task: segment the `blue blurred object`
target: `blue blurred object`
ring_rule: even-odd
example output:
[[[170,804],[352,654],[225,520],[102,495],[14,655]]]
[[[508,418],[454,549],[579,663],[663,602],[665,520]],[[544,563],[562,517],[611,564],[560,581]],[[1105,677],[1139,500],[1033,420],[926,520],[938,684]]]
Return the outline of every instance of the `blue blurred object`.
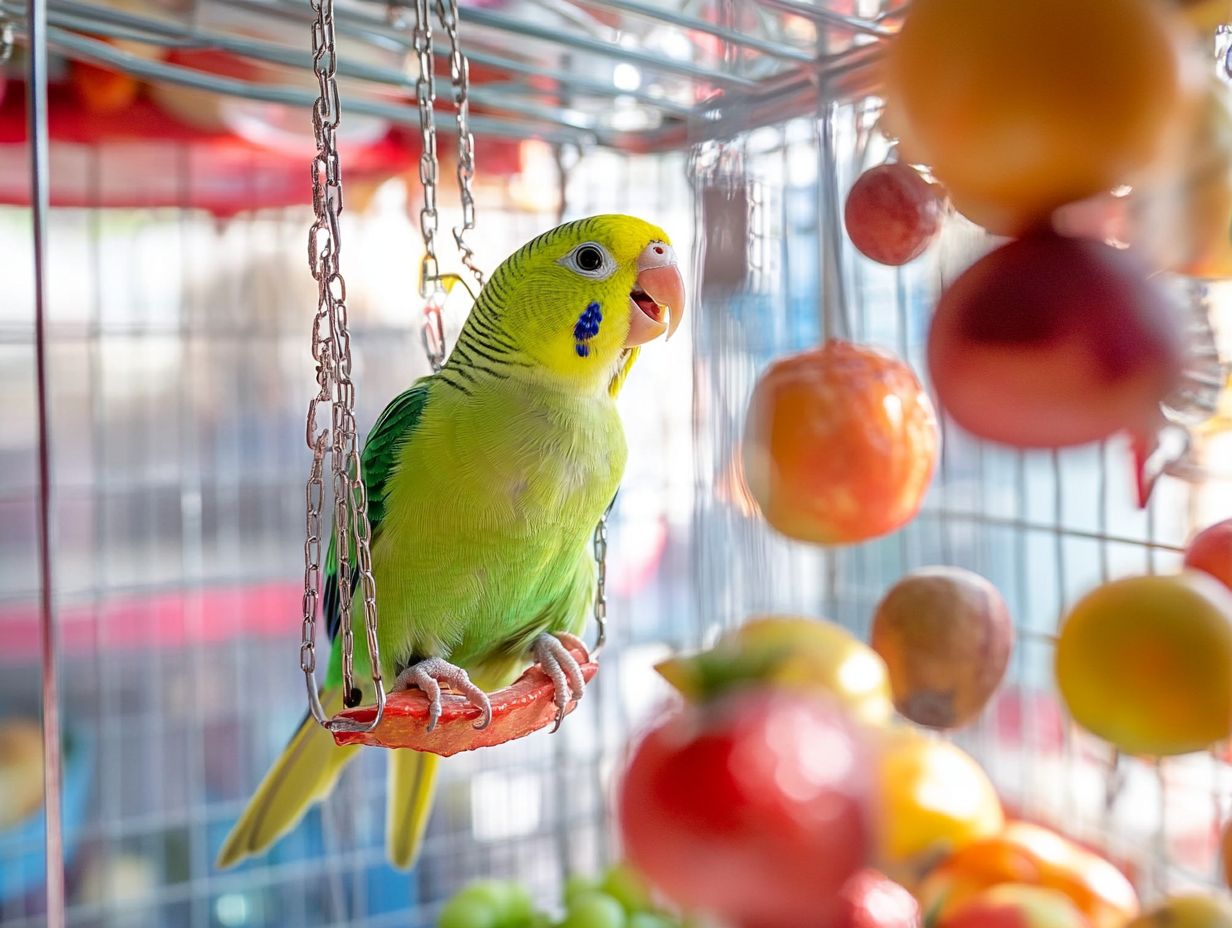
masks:
[[[11,828],[0,833],[0,901],[7,901],[25,896],[43,885],[45,880],[45,828],[44,807],[40,806],[38,810]],[[66,869],[72,862],[77,848],[79,836],[86,818],[92,778],[94,750],[91,740],[82,734],[71,732],[65,740],[62,801],[63,846]]]

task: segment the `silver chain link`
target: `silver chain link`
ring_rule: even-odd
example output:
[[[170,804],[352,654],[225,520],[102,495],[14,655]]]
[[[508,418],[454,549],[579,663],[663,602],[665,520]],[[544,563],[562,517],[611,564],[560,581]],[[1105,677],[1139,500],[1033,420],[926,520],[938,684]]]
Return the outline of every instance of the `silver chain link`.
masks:
[[[425,300],[423,330],[424,347],[433,371],[441,370],[446,356],[443,316],[445,293],[441,282],[435,244],[439,223],[436,200],[438,163],[434,107],[436,99],[429,0],[416,0],[413,33],[413,49],[417,60],[418,70],[415,90],[418,108],[422,147],[419,165],[419,174],[423,195],[419,218],[424,250],[420,271],[420,296]]]
[[[317,365],[318,392],[308,406],[305,438],[314,455],[306,488],[306,529],[301,660],[312,714],[321,725],[336,730],[373,730],[382,719],[385,703],[378,644],[375,582],[371,572],[370,533],[354,416],[355,390],[351,377],[351,350],[345,280],[340,271],[342,187],[336,135],[340,119],[333,0],[308,0],[315,17],[312,28],[313,69],[320,91],[313,108],[313,126],[317,149],[311,168],[314,220],[308,236],[308,261],[318,288],[318,304],[312,327],[312,353]],[[340,629],[343,639],[344,701],[354,705],[354,638],[352,626],[351,545],[354,540],[376,705],[375,718],[367,725],[327,718],[317,693],[315,643],[321,581],[321,512],[324,500],[323,461],[329,446],[334,503],[333,527],[338,574]],[[318,430],[317,415],[322,403],[331,407],[330,428]]]
[[[462,224],[452,230],[462,263],[472,274],[481,289],[485,283],[485,275],[477,264],[473,250],[466,240],[466,234],[475,229],[476,217],[472,186],[475,170],[475,141],[469,126],[469,61],[462,52],[458,34],[458,0],[437,0],[436,5],[442,28],[446,31],[450,45],[450,73],[454,96],[458,134],[457,172],[462,212]]]

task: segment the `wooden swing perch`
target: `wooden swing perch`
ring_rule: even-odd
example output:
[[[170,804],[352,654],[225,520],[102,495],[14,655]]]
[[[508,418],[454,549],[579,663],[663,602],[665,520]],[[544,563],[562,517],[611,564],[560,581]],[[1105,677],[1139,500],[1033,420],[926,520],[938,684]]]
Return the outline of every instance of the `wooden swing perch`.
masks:
[[[388,695],[380,723],[369,731],[334,730],[332,735],[338,745],[362,744],[388,748],[403,748],[445,756],[500,744],[520,738],[553,724],[558,713],[554,700],[555,689],[551,679],[537,664],[527,669],[514,683],[489,695],[493,718],[486,728],[477,731],[474,727],[481,711],[463,696],[448,692],[442,692],[442,713],[434,730],[427,731],[429,704],[427,696],[419,689],[402,690]],[[338,717],[366,726],[371,724],[376,715],[376,706],[361,706],[341,712]],[[599,668],[584,648],[570,646],[570,651],[577,660],[588,684]],[[576,700],[566,706],[566,715],[576,707]]]

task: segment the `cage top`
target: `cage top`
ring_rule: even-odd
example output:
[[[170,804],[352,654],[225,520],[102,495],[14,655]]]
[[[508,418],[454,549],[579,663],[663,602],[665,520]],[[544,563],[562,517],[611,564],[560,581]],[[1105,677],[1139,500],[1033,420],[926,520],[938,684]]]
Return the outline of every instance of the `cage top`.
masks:
[[[459,19],[462,45],[471,63],[472,126],[476,134],[638,152],[668,151],[815,111],[821,100],[859,97],[872,89],[872,68],[883,38],[893,32],[904,5],[900,0],[541,0],[462,0]],[[311,10],[296,0],[48,0],[48,45],[63,60],[78,60],[122,70],[148,82],[309,109],[317,93],[309,53]],[[416,125],[415,66],[407,67],[414,11],[403,1],[339,0],[335,16],[343,115]],[[12,21],[20,41],[24,36],[24,0],[0,0],[0,17]],[[438,62],[448,62],[448,44],[438,28],[433,37]],[[448,71],[438,78],[438,98],[448,103]],[[443,124],[452,119],[447,105],[439,115]]]

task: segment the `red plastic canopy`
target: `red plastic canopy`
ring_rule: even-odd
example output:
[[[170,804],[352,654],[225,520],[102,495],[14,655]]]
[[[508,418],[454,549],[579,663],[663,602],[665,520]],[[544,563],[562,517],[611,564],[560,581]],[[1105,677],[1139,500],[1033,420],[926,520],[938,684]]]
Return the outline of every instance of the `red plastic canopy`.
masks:
[[[181,122],[142,96],[117,115],[101,115],[86,108],[68,85],[49,86],[49,120],[52,205],[74,207],[197,208],[224,217],[255,209],[292,206],[311,203],[309,165],[312,153],[310,114],[304,112],[303,150],[269,149],[228,133],[202,130]],[[374,143],[341,145],[344,185],[357,193],[395,176],[411,174],[418,167],[419,141],[415,130],[396,126]],[[24,84],[10,81],[0,106],[0,204],[23,205],[29,204],[29,161]],[[504,177],[518,172],[522,166],[518,141],[477,139],[477,159],[482,177]],[[442,158],[450,158],[446,139],[442,137]]]

